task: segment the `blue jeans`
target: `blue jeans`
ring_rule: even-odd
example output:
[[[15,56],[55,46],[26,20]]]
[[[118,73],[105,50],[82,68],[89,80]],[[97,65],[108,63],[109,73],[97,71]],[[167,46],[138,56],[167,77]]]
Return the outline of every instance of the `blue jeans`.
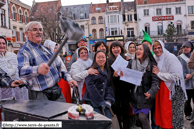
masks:
[[[104,110],[106,117],[108,117],[110,120],[112,117],[112,116],[110,112],[109,108],[105,108]],[[94,108],[94,112],[95,111],[98,113],[103,115],[102,110],[101,108]]]

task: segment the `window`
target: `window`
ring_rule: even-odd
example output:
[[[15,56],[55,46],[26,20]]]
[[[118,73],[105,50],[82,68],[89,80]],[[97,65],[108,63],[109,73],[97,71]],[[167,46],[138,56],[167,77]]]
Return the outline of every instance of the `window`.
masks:
[[[1,9],[1,25],[2,27],[6,27],[5,12],[5,10],[3,9]]]
[[[110,18],[110,23],[117,23],[117,20],[116,15],[111,15]]]
[[[100,11],[101,9],[101,7],[97,7],[96,6],[95,11]]]
[[[125,14],[123,14],[123,22],[124,22],[126,18],[125,19]]]
[[[23,41],[23,30],[24,29],[20,28],[20,41]]]
[[[96,18],[94,17],[92,17],[92,24],[96,24]]]
[[[132,21],[132,15],[127,15],[127,17],[128,21]]]
[[[17,40],[17,38],[16,27],[13,27],[13,37],[16,37],[16,42]]]
[[[177,34],[181,34],[182,32],[182,23],[183,22],[179,21],[177,23]]]
[[[27,12],[25,12],[25,23],[29,22],[28,21]]]
[[[103,24],[103,17],[101,16],[99,16],[99,24]]]
[[[100,38],[104,38],[104,30],[101,28],[99,31]]]
[[[188,14],[194,14],[194,6],[188,6]]]
[[[96,29],[93,29],[92,32],[92,38],[97,38],[97,36]]]
[[[86,31],[84,29],[84,25],[82,25],[80,26],[83,31]]]
[[[19,16],[19,21],[22,22],[22,11],[20,9],[18,14]]]
[[[111,34],[112,36],[117,35],[117,28],[111,28]]]
[[[144,9],[144,16],[149,16],[149,9]]]
[[[176,14],[181,14],[181,7],[177,7],[176,10]]]
[[[15,20],[16,20],[16,14],[15,7],[13,7],[12,10],[12,19]]]
[[[162,23],[159,23],[157,26],[158,31],[158,35],[162,35],[163,33],[163,28]]]
[[[166,14],[171,14],[171,8],[166,8]]]
[[[148,0],[143,0],[143,3],[146,4],[148,3]]]
[[[134,28],[127,28],[127,37],[134,37]]]
[[[150,35],[150,24],[145,24],[145,30],[148,35]]]
[[[85,15],[84,11],[80,11],[80,19],[85,19]]]
[[[71,19],[73,19],[73,15],[71,11],[68,13],[68,17]]]
[[[162,13],[161,14],[161,9],[156,9],[156,13],[157,15],[161,15]]]
[[[194,29],[194,21],[191,21],[191,29]]]

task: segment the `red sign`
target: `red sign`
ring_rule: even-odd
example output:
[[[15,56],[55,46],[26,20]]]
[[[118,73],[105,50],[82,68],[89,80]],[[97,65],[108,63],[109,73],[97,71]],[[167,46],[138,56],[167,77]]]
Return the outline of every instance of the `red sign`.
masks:
[[[6,38],[7,41],[11,41],[11,38],[7,37]]]
[[[168,16],[154,16],[152,17],[152,21],[161,21],[174,20],[174,16],[172,15]]]

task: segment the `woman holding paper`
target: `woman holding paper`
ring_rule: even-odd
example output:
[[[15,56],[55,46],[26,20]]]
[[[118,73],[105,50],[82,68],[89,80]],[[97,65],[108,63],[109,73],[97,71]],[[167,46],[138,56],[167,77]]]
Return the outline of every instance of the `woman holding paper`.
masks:
[[[131,84],[129,87],[133,88],[131,90],[130,97],[131,103],[133,106],[133,110],[139,122],[143,129],[151,129],[151,126],[148,119],[148,114],[151,108],[153,107],[154,103],[155,94],[156,94],[159,88],[159,79],[156,75],[152,73],[152,70],[155,64],[156,66],[157,64],[155,60],[150,51],[148,46],[144,44],[138,46],[136,52],[136,56],[134,60],[130,60],[128,65],[127,68],[128,68],[139,71],[139,72],[143,72],[143,75],[141,85],[139,86]],[[125,75],[124,70],[120,75],[122,76]]]
[[[158,40],[153,43],[153,47],[154,57],[159,65],[153,67],[153,73],[158,76],[161,80],[160,87],[160,89],[156,95],[155,114],[155,124],[161,127],[162,128],[168,128],[179,129],[183,128],[184,116],[184,103],[186,96],[185,86],[182,66],[178,58],[169,52],[164,48],[164,44],[162,41]]]
[[[111,78],[113,82],[114,87],[115,99],[115,103],[112,107],[112,108],[114,112],[117,116],[119,122],[120,128],[121,129],[129,129],[130,123],[129,124],[130,119],[129,114],[129,94],[130,88],[126,82],[120,80],[120,77],[118,75],[118,71],[114,71],[114,70],[111,66],[114,62],[119,54],[125,59],[126,59],[125,55],[124,54],[124,49],[121,44],[121,43],[115,41],[111,44],[110,49],[110,57],[108,59],[108,63],[111,73]],[[121,122],[122,123],[123,122],[123,126],[122,126]],[[122,120],[123,118],[123,121]]]

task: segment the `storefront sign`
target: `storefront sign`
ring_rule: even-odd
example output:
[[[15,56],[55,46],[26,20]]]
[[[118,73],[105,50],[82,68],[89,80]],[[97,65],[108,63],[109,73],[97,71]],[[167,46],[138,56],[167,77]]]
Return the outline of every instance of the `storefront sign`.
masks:
[[[20,48],[20,44],[13,43],[13,47],[15,47]]]
[[[98,41],[101,40],[105,42],[106,44],[106,40],[104,39],[98,39],[94,40],[90,40],[90,44],[94,44]]]
[[[6,38],[7,41],[11,41],[11,38],[7,37]]]
[[[123,41],[124,36],[123,38],[123,36],[118,36],[120,37],[107,37],[106,40],[109,41],[113,41],[118,40]]]
[[[174,20],[174,16],[172,15],[168,16],[154,16],[152,17],[152,21],[161,21]]]
[[[16,42],[16,37],[12,37],[12,41],[13,43]]]

